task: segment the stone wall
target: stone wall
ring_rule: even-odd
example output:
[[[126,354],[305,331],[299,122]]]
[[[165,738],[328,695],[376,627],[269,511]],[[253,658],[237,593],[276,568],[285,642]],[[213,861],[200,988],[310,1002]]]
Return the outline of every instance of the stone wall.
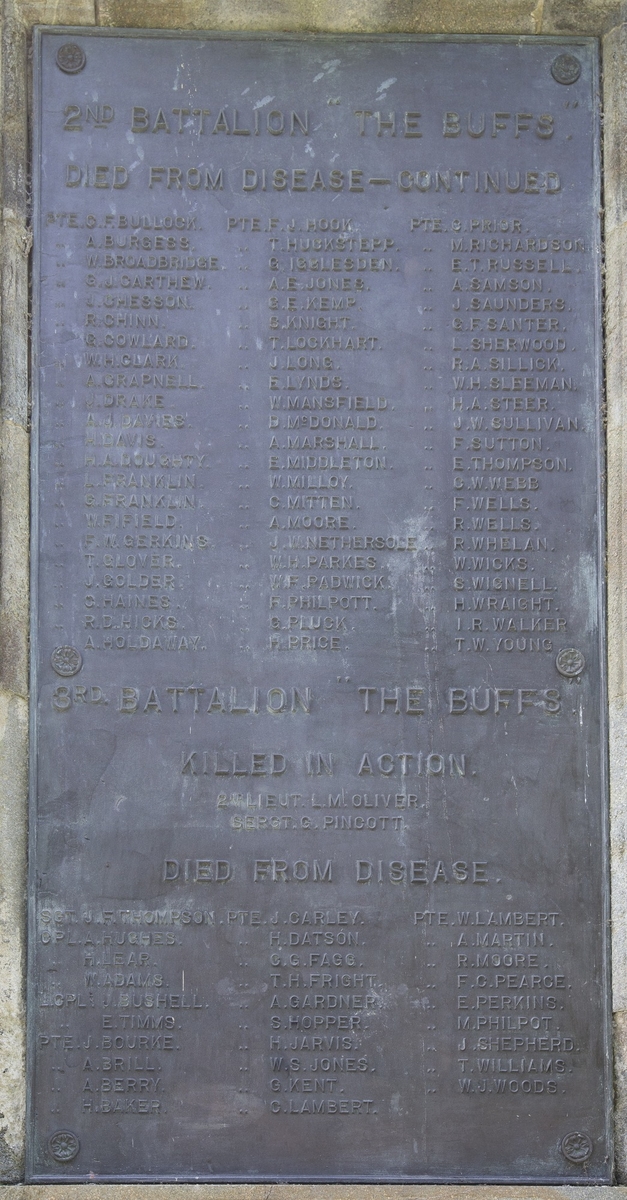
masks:
[[[613,925],[613,1005],[615,1029],[617,1182],[627,1182],[627,803],[627,603],[626,556],[627,453],[623,448],[625,419],[624,376],[627,363],[627,64],[627,8],[616,0],[4,0],[0,76],[2,103],[0,349],[0,1182],[17,1185],[23,1177],[25,1118],[25,1030],[28,678],[29,332],[28,256],[31,246],[28,159],[29,70],[32,29],[35,23],[111,27],[354,33],[453,33],[531,35],[587,34],[599,37],[602,43],[605,179],[607,403],[609,660]],[[193,1193],[201,1200],[267,1200],[314,1192],[317,1199],[379,1191],[387,1197],[411,1193],[413,1200],[440,1191],[461,1200],[480,1191],[489,1200],[573,1194],[571,1188],[356,1188],[187,1185],[149,1188],[155,1200]],[[18,1193],[46,1200],[58,1189],[50,1187],[6,1187],[7,1200],[17,1200]],[[74,1200],[103,1188],[63,1186],[63,1200]],[[129,1199],[138,1187],[115,1186],[116,1195]],[[578,1188],[575,1194],[583,1200],[589,1189]]]

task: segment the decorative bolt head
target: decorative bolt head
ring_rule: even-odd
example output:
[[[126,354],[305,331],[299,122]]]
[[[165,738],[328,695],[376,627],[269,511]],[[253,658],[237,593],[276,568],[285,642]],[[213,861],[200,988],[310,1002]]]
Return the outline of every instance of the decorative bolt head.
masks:
[[[86,57],[85,53],[81,47],[74,43],[66,43],[60,47],[57,53],[56,58],[57,65],[61,71],[67,74],[76,74],[84,69],[86,62]]]
[[[574,83],[579,79],[581,72],[581,63],[576,57],[567,53],[563,53],[554,60],[551,66],[551,73],[556,82],[565,85],[569,85]]]
[[[570,1162],[577,1165],[587,1162],[592,1155],[593,1151],[593,1144],[591,1139],[587,1134],[579,1132],[574,1132],[565,1135],[560,1144],[560,1150],[564,1157]]]
[[[63,1163],[72,1161],[77,1155],[80,1149],[80,1143],[78,1137],[71,1131],[60,1130],[54,1133],[50,1138],[48,1142],[48,1146],[51,1156],[57,1161]]]
[[[63,677],[70,677],[78,673],[82,666],[83,662],[81,654],[75,647],[69,646],[60,646],[54,650],[50,660],[53,670],[59,675]]]
[[[555,664],[557,669],[565,678],[574,678],[582,673],[586,665],[584,656],[581,651],[575,648],[564,648],[556,655]]]

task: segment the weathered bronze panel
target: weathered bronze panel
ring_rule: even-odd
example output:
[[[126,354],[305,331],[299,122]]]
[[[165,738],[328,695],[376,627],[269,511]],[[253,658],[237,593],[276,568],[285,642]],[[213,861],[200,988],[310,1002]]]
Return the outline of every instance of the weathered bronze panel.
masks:
[[[186,1179],[607,1181],[610,1172],[604,926],[604,700],[602,643],[597,50],[593,40],[230,38],[54,29],[37,37],[35,351],[32,901],[31,978],[31,1179]]]

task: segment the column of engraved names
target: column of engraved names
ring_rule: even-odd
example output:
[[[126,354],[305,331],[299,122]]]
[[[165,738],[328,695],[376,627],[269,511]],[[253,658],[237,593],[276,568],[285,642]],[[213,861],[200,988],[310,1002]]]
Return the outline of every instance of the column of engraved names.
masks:
[[[560,944],[560,932],[567,920],[559,911],[536,911],[496,910],[486,909],[439,914],[437,926],[443,949],[450,944],[456,972],[457,1014],[451,1016],[450,1043],[456,1039],[458,1056],[449,1085],[467,1095],[489,1095],[506,1094],[540,1098],[576,1089],[576,1073],[583,1047],[576,1036],[575,1014],[570,1009],[571,986],[564,965],[565,954]]]
[[[63,437],[55,447],[63,496],[84,485],[84,528],[79,545],[60,543],[74,569],[65,572],[65,589],[84,583],[84,640],[58,616],[54,635],[62,641],[72,639],[84,650],[193,650],[200,640],[180,618],[175,599],[185,552],[208,547],[208,539],[197,530],[197,474],[206,464],[206,454],[187,454],[184,433],[191,423],[186,396],[201,390],[192,364],[193,339],[184,317],[196,307],[191,293],[205,290],[207,272],[217,268],[216,260],[196,253],[189,236],[196,223],[185,218],[75,212],[45,216],[48,237],[66,236],[65,255],[50,286],[66,285],[63,271],[74,269],[74,320],[58,319],[54,333],[64,343],[78,324],[83,353],[57,361],[58,386],[77,403],[62,405]],[[38,935],[49,959],[50,985],[40,997],[43,1030],[40,1036],[43,1068],[51,1080],[53,1111],[157,1115],[165,1111],[163,1097],[174,1052],[181,1048],[176,1008],[204,1007],[177,992],[166,948],[181,943],[173,931],[183,914],[147,909],[137,900],[135,908],[100,911],[57,901],[53,907],[43,902]],[[87,695],[104,700],[102,688],[56,686],[51,706],[61,714]],[[137,689],[121,688],[121,711],[136,711]]]
[[[380,1070],[368,1038],[372,1017],[378,1005],[376,974],[368,960],[368,914],[357,908],[344,909],[296,910],[275,915],[269,935],[269,1006],[270,1010],[269,1071],[270,1112],[274,1114],[306,1115],[311,1114],[364,1116],[377,1114],[372,1075]]]
[[[364,491],[363,479],[382,476],[393,468],[385,431],[392,407],[377,379],[377,353],[386,348],[376,333],[377,277],[394,273],[397,248],[391,236],[357,234],[350,219],[311,218],[269,238],[270,437],[269,441],[270,525],[270,645],[273,650],[341,651],[347,647],[347,635],[360,627],[362,617],[383,607],[389,581],[386,557],[390,550],[417,550],[415,537],[386,537],[369,512],[369,498],[377,491]]]
[[[238,648],[245,653],[249,651],[250,625],[254,585],[251,579],[251,564],[248,557],[253,545],[250,540],[251,496],[250,476],[251,394],[249,351],[250,325],[250,245],[242,238],[243,244],[235,244],[235,260],[237,269],[238,309],[238,358],[237,439],[236,443],[238,536],[236,544],[238,553],[237,611],[240,622]],[[261,227],[260,218],[248,218],[241,221],[242,230]],[[227,217],[227,231],[240,233],[240,224],[236,217]]]
[[[75,1119],[120,1114],[155,1117],[167,1113],[170,1088],[178,1082],[177,1057],[207,1004],[196,986],[178,987],[180,977],[172,957],[182,945],[191,945],[214,920],[214,913],[203,909],[174,909],[165,904],[162,909],[82,906],[78,909],[41,905],[36,936],[48,961],[51,983],[38,999],[43,1021],[37,1040],[42,1068],[50,1079],[50,1112],[73,1112]]]
[[[191,556],[210,547],[208,538],[200,523],[199,502],[209,467],[209,452],[202,435],[192,447],[187,432],[194,424],[193,397],[207,390],[186,314],[197,308],[208,287],[209,272],[219,269],[216,257],[202,253],[202,237],[194,218],[121,214],[81,218],[86,255],[85,300],[85,349],[80,370],[85,412],[85,554],[86,578],[85,650],[198,651],[201,631],[182,612],[177,600]]]
[[[552,496],[570,492],[577,454],[572,438],[582,431],[581,417],[573,413],[573,396],[582,386],[576,348],[568,338],[568,276],[580,271],[586,248],[583,238],[535,236],[521,219],[475,219],[464,221],[451,241],[453,304],[452,324],[453,502],[453,578],[456,646],[459,652],[544,654],[554,652],[556,636],[569,629],[552,557],[556,548]]]
[[[434,267],[433,255],[440,251],[440,242],[447,232],[442,218],[431,216],[412,216],[409,223],[411,238],[408,244],[409,256],[417,265],[418,289],[415,324],[412,334],[422,352],[416,366],[416,394],[410,396],[411,406],[416,405],[415,452],[422,464],[421,472],[416,477],[422,479],[421,492],[423,502],[416,515],[422,519],[423,531],[424,574],[422,615],[424,623],[424,650],[429,653],[437,651],[436,594],[436,578],[437,562],[434,538],[436,531],[437,459],[440,453],[441,422],[436,388],[441,386],[441,376],[436,357],[434,319],[437,304],[436,283],[440,274]]]

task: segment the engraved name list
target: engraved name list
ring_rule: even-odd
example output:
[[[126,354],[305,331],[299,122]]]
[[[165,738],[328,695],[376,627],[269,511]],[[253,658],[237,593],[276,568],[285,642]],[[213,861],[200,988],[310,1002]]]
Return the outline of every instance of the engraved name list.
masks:
[[[604,731],[600,569],[602,541],[596,56],[592,40],[315,39],[99,33],[54,28],[37,34],[34,547],[30,1180],[318,1180],[607,1182],[608,1176],[604,911]]]

